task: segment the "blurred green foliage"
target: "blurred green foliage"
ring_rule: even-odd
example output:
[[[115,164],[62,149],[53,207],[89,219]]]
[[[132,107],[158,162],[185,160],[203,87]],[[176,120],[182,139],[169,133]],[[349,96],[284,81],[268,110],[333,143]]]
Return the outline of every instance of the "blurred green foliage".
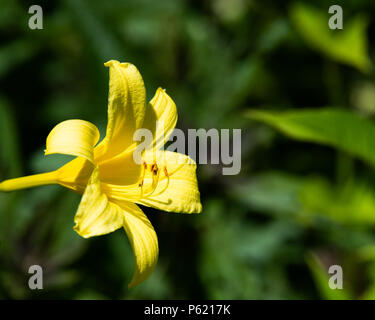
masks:
[[[156,270],[146,282],[131,290],[127,289],[133,270],[132,253],[124,231],[86,240],[81,238],[73,231],[73,217],[81,197],[55,185],[0,195],[0,298],[109,299],[172,299],[195,298],[220,299],[375,299],[375,200],[374,147],[375,81],[373,63],[375,23],[369,18],[375,14],[374,0],[340,1],[344,14],[344,29],[333,31],[328,28],[328,5],[326,1],[178,0],[153,1],[149,0],[90,0],[28,1],[1,0],[0,8],[0,180],[55,169],[69,159],[61,156],[43,157],[45,139],[54,125],[66,119],[79,118],[96,123],[103,135],[106,122],[108,75],[103,63],[110,59],[133,62],[144,76],[149,99],[159,85],[166,88],[177,104],[179,113],[178,128],[242,128],[242,170],[238,176],[223,176],[218,165],[200,165],[198,171],[203,210],[201,215],[166,214],[152,209],[145,209],[159,236],[160,256]],[[38,264],[44,268],[44,290],[32,291],[28,288],[28,266]],[[328,266],[340,264],[344,271],[344,291],[331,290],[328,286]],[[39,3],[44,11],[44,30],[28,29],[28,7]],[[273,128],[279,129],[296,140],[290,139]]]
[[[372,66],[369,58],[367,54],[368,47],[365,35],[368,19],[363,15],[349,17],[345,15],[345,28],[339,32],[327,28],[327,13],[308,5],[300,3],[296,3],[291,8],[291,17],[301,34],[306,40],[306,42],[332,59],[351,65],[362,71],[368,71]],[[344,5],[344,15],[346,12]]]
[[[299,140],[319,143],[329,145],[358,157],[375,167],[375,125],[370,121],[359,116],[354,113],[343,110],[327,108],[317,109],[277,113],[251,110],[248,115],[251,118],[259,120],[269,124],[281,130],[290,136]]]

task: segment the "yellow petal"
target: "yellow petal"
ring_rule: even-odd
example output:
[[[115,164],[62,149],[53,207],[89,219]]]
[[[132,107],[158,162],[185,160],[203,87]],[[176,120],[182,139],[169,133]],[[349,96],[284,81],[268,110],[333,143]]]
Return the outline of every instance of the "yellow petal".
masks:
[[[154,96],[150,102],[146,110],[146,115],[144,125],[144,127],[152,132],[154,139],[153,147],[157,150],[159,149],[167,142],[175,127],[177,122],[177,111],[176,106],[174,102],[166,92],[162,88],[158,88]]]
[[[144,156],[144,160],[149,166],[155,162],[159,170],[158,174],[157,187],[148,195],[146,190],[152,190],[151,185],[153,184],[152,173],[148,172],[144,180],[143,190],[144,190],[143,198],[136,203],[171,212],[192,213],[200,213],[202,209],[196,174],[196,164],[192,159],[185,155],[168,151],[147,151]]]
[[[167,141],[176,125],[177,121],[177,111],[175,103],[173,101],[162,88],[158,88],[154,96],[146,108],[146,114],[143,126],[146,129],[150,130],[154,138],[153,143],[154,148],[159,149]],[[101,181],[110,184],[122,185],[122,186],[134,184],[139,181],[141,171],[142,167],[134,162],[132,150],[128,150],[128,152],[124,152],[106,161],[99,163],[100,169]]]
[[[104,64],[110,69],[109,93],[108,104],[108,120],[106,136],[104,140],[98,146],[95,151],[97,161],[100,162],[107,160],[127,150],[133,144],[133,135],[136,130],[142,127],[145,114],[146,93],[142,77],[137,69],[134,65],[127,63],[122,63],[112,60]]]
[[[123,226],[124,218],[123,210],[119,208],[116,204],[110,202],[105,194],[101,190],[99,175],[99,170],[95,168],[89,180],[74,220],[76,224],[74,228],[80,236],[86,238],[106,234],[114,231]]]
[[[11,191],[43,185],[54,184],[59,183],[72,189],[78,191],[83,191],[92,170],[92,164],[87,165],[88,161],[93,162],[93,149],[99,139],[99,131],[95,126],[89,122],[81,120],[68,120],[61,123],[54,127],[47,138],[45,154],[47,155],[57,153],[66,154],[81,157],[73,160],[58,170],[51,172],[29,176],[3,181],[0,185],[0,191]],[[75,185],[77,181],[80,181],[80,186]]]
[[[127,153],[113,158],[105,162],[99,163],[100,170],[100,174],[102,182],[113,184],[128,185],[136,183],[139,179],[141,171],[141,165],[137,164],[133,159],[133,153]]]
[[[99,139],[100,135],[96,126],[89,122],[81,120],[68,120],[58,124],[58,125],[53,128],[47,138],[45,154],[46,155],[58,153],[82,157],[93,163],[94,161],[93,154],[93,150]]]
[[[156,234],[149,220],[137,205],[130,202],[122,201],[109,201],[107,197],[101,190],[99,176],[99,170],[95,168],[83,196],[75,218],[76,226],[73,228],[84,238],[106,234],[116,230],[123,226],[126,232],[133,250],[135,269],[132,281],[130,282],[129,287],[135,286],[148,278],[154,269],[158,259],[158,242]]]
[[[116,202],[125,212],[124,227],[133,250],[134,258],[135,270],[131,281],[128,287],[132,287],[144,281],[149,277],[157,264],[159,249],[157,236],[153,227],[147,217],[137,205],[129,202]]]

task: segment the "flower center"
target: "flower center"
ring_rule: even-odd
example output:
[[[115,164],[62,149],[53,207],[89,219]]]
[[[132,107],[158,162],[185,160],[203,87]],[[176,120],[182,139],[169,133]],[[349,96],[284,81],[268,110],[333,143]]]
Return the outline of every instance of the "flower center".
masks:
[[[169,184],[169,175],[166,166],[163,167],[163,169],[164,177],[160,177],[160,171],[158,166],[156,162],[155,162],[149,166],[145,161],[143,161],[141,177],[140,176],[140,181],[138,185],[141,189],[140,194],[140,198],[146,198],[153,194],[154,194],[160,180],[167,179],[167,182],[163,189],[159,191],[156,195],[158,195],[162,193],[168,188]],[[149,170],[152,176],[152,183],[146,188],[144,188],[144,182],[145,176],[148,171]]]
[[[141,169],[141,174],[137,183],[130,185],[122,185],[102,183],[102,191],[107,194],[110,198],[123,200],[125,198],[131,201],[136,201],[149,198],[151,196],[158,196],[166,191],[170,184],[170,177],[183,167],[183,163],[174,168],[173,171],[169,171],[165,165],[161,166],[154,162],[151,164],[143,161]],[[161,182],[164,187],[157,188],[160,184]]]

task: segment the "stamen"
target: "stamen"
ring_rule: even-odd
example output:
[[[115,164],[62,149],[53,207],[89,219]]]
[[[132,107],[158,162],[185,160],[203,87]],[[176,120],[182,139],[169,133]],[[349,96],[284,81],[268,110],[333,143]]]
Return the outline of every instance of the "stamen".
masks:
[[[104,192],[110,193],[114,199],[123,199],[125,195],[130,200],[140,200],[148,197],[154,193],[157,187],[160,180],[160,171],[156,163],[149,166],[144,160],[141,169],[141,173],[139,178],[137,182],[131,185],[125,186],[112,185],[108,185],[104,184],[102,187]],[[148,177],[146,180],[146,174],[148,171],[149,168],[152,176],[152,181],[151,186],[148,182],[145,189],[145,181],[148,181]],[[168,173],[164,167],[163,170],[164,174],[168,177]],[[139,193],[135,190],[141,191]],[[165,188],[161,191],[164,192]],[[138,193],[136,196],[135,193]],[[160,192],[157,193],[160,194]]]
[[[164,188],[156,194],[153,196],[159,195],[166,191],[166,190],[169,186],[170,181],[170,177],[183,167],[186,163],[182,163],[184,164],[181,164],[170,173],[168,172],[166,167],[163,168],[164,174],[166,176],[160,179],[159,178],[159,183],[165,179],[167,179],[167,182]]]
[[[142,170],[143,168],[139,184],[137,185],[141,188],[140,193],[140,198],[144,197],[143,196],[143,188],[145,175],[147,168],[147,164],[144,160],[143,163],[143,165]]]
[[[144,197],[148,197],[149,196],[156,190],[159,180],[159,171],[158,167],[156,163],[153,163],[150,168],[150,172],[152,173],[152,182],[150,190],[148,190],[144,196]]]
[[[170,180],[168,172],[166,167],[164,165],[163,170],[164,174],[167,180],[167,182],[163,189],[156,194],[155,195],[155,196],[158,195],[162,194],[167,189],[169,185]],[[161,179],[160,179],[159,182],[163,180]]]
[[[158,167],[156,163],[154,163],[151,167],[151,171],[155,176],[158,172]]]
[[[142,166],[142,173],[138,183],[138,187],[141,188],[139,198],[137,199],[142,199],[142,198],[146,199],[152,195],[156,196],[161,194],[165,192],[169,186],[170,182],[170,177],[183,167],[187,163],[182,163],[171,172],[168,172],[167,167],[164,165],[162,170],[160,170],[156,162],[150,165],[143,161]],[[152,183],[148,185],[146,189],[144,188],[145,184],[145,178],[147,172],[151,172]],[[166,179],[167,180],[165,185],[161,190],[156,193],[155,192],[159,183]],[[164,173],[162,177],[160,175],[161,171]]]
[[[151,170],[153,175],[152,178],[152,188],[151,192],[146,195],[149,196],[152,194],[153,194],[157,187],[159,180],[159,171],[158,167],[156,163],[155,162],[152,166]]]

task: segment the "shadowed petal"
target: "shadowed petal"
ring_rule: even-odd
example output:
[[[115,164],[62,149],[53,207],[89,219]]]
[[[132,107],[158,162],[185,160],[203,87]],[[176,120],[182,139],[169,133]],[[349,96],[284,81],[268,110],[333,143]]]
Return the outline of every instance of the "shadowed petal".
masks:
[[[74,220],[76,224],[74,228],[80,236],[86,238],[106,234],[114,231],[123,226],[124,218],[123,210],[119,208],[116,204],[110,202],[105,194],[101,190],[99,175],[99,170],[95,168],[89,180]]]

